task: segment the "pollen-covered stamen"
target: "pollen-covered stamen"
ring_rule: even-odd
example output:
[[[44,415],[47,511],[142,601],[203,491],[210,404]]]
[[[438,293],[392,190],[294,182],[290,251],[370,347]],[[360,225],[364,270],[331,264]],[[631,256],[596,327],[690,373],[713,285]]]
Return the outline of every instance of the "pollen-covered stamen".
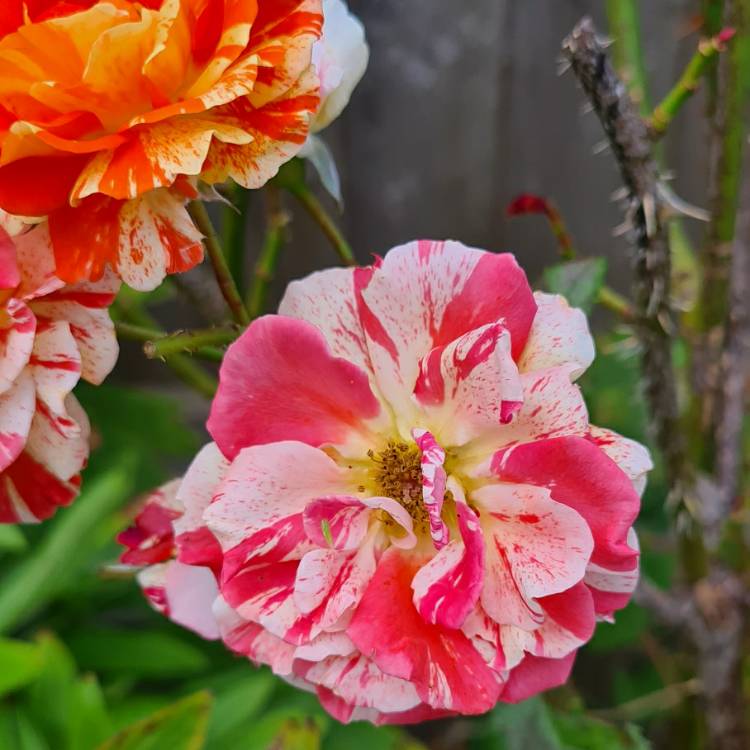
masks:
[[[371,450],[367,454],[374,463],[373,476],[378,494],[395,499],[408,511],[416,526],[428,524],[428,513],[423,503],[421,452],[416,445],[403,442],[390,441],[384,449],[378,452]]]

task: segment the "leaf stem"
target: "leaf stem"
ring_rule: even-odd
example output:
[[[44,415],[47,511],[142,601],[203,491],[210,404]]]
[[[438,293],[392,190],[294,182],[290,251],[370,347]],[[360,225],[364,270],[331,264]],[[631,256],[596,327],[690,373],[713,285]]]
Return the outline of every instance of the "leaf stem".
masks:
[[[199,201],[194,201],[189,206],[188,210],[196,226],[204,236],[204,245],[222,294],[235,321],[240,324],[245,325],[249,322],[249,316],[244,306],[238,289],[229,267],[216,231],[204,204]]]
[[[289,215],[284,211],[281,192],[277,186],[270,184],[266,187],[266,202],[267,226],[263,246],[254,269],[254,273],[248,297],[248,311],[252,319],[259,317],[265,310],[269,286],[273,279],[286,238],[286,228],[290,220]]]
[[[151,359],[172,357],[180,353],[189,353],[207,361],[221,362],[223,358],[223,351],[212,344],[220,346],[231,342],[237,338],[238,332],[232,329],[215,328],[191,332],[182,331],[170,334],[158,329],[140,326],[124,322],[116,322],[116,329],[119,337],[143,343],[146,356]]]
[[[674,118],[684,104],[695,92],[704,76],[720,53],[726,50],[726,44],[734,35],[734,30],[726,29],[714,36],[700,41],[697,50],[687,65],[677,83],[653,111],[649,122],[653,138],[661,138],[666,132]]]
[[[182,331],[147,339],[144,343],[144,352],[149,359],[172,357],[177,354],[184,353],[207,354],[209,359],[221,361],[223,355],[222,350],[214,348],[227,345],[236,340],[240,333],[239,328],[226,328],[217,327],[190,331]]]

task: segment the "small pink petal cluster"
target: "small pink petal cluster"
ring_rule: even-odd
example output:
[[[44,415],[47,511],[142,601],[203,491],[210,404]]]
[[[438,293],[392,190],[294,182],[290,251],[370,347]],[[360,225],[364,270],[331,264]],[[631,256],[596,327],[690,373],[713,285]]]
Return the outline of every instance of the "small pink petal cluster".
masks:
[[[608,620],[627,603],[638,576],[638,547],[632,527],[651,460],[643,446],[591,425],[576,380],[595,355],[585,316],[557,296],[532,292],[514,257],[471,249],[454,242],[421,241],[396,248],[370,268],[324,270],[289,286],[278,314],[257,319],[227,353],[208,425],[215,442],[202,450],[182,481],[167,486],[148,501],[133,527],[122,535],[128,563],[146,565],[140,580],[152,602],[176,621],[270,668],[293,684],[316,692],[324,707],[338,719],[403,724],[453,714],[479,714],[501,701],[515,702],[566,681],[577,649],[591,637],[597,619]]]
[[[55,265],[47,225],[41,225],[12,238],[1,225],[11,226],[0,216],[0,323],[0,523],[37,522],[50,517],[58,507],[67,505],[76,497],[80,483],[79,473],[86,464],[89,451],[89,425],[85,413],[71,391],[81,378],[99,384],[113,367],[117,358],[118,346],[107,310],[120,286],[110,273],[98,281],[66,285],[55,276]],[[12,229],[21,230],[24,226],[19,224]]]

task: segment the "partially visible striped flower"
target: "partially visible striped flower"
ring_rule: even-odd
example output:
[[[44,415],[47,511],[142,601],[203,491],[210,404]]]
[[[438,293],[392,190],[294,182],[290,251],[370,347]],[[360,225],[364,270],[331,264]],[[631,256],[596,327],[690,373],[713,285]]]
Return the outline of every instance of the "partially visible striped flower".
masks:
[[[16,216],[48,217],[58,276],[69,283],[99,279],[109,265],[130,285],[143,290],[156,287],[166,274],[187,270],[202,259],[201,238],[186,213],[186,202],[196,196],[197,179],[216,184],[230,178],[249,188],[261,187],[305,142],[311,117],[318,107],[318,81],[311,63],[312,47],[322,28],[319,0],[5,0],[0,19],[0,208]]]
[[[108,272],[98,282],[85,282],[67,286],[54,275],[54,263],[47,226],[43,224],[12,239],[2,227],[7,221],[0,222],[0,523],[35,522],[49,518],[58,507],[68,505],[77,495],[80,482],[79,473],[87,461],[89,449],[89,425],[85,413],[71,391],[81,378],[99,384],[112,368],[118,355],[117,343],[107,311],[120,283]]]

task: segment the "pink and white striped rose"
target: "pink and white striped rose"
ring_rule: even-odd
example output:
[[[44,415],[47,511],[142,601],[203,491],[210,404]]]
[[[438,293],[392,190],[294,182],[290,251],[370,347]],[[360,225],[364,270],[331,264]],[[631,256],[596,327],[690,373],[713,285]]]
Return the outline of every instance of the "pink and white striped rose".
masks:
[[[89,425],[85,413],[71,391],[81,378],[99,384],[113,367],[119,352],[108,310],[119,284],[109,275],[97,282],[65,286],[54,274],[54,261],[46,224],[32,228],[0,222],[0,523],[37,522],[50,517],[58,507],[67,505],[77,496],[80,483],[79,473],[87,461],[89,450]],[[11,237],[3,227],[21,233]]]
[[[317,695],[326,709],[341,721],[364,719],[379,723],[406,723],[453,714],[479,714],[501,701],[517,701],[566,681],[578,648],[591,637],[597,619],[609,620],[628,600],[638,577],[638,550],[633,525],[650,460],[645,448],[612,432],[592,427],[576,380],[595,356],[585,316],[557,296],[532,292],[515,259],[449,242],[419,241],[394,249],[370,268],[324,270],[289,286],[278,314],[257,319],[227,352],[208,426],[216,445],[203,450],[178,490],[186,514],[173,522],[177,562],[213,571],[212,613],[218,632],[230,648]],[[182,622],[204,620],[210,608],[203,600]]]

